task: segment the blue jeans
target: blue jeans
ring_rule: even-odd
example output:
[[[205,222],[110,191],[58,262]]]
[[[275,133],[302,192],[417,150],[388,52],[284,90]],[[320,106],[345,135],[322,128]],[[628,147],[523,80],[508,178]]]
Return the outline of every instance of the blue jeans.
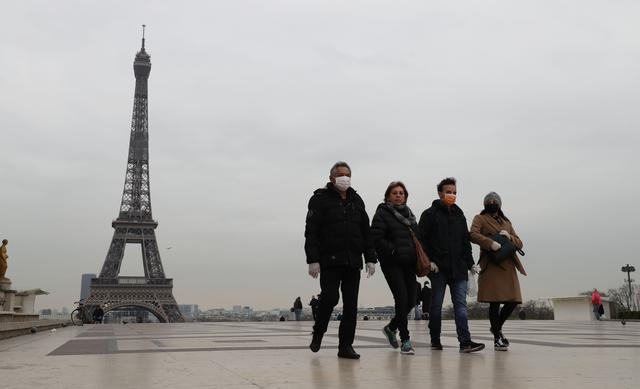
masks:
[[[431,281],[432,297],[429,315],[429,325],[430,335],[432,343],[440,340],[442,313],[442,308],[446,286],[448,285],[450,290],[452,300],[454,307],[454,312],[457,335],[458,340],[460,344],[465,344],[470,343],[471,339],[468,327],[467,306],[466,302],[467,288],[467,280],[449,280],[447,276],[439,272],[437,273],[430,273],[429,277]]]
[[[300,309],[295,309],[294,312],[296,321],[300,321],[301,319],[302,314],[302,310]]]

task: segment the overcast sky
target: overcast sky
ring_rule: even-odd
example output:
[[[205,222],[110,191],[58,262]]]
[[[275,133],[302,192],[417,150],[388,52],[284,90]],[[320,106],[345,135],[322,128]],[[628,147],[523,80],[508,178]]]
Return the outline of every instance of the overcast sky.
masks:
[[[637,245],[640,210],[640,4],[636,1],[369,1],[228,1],[156,2],[18,1],[3,4],[0,21],[0,236],[9,239],[9,276],[17,289],[39,287],[52,293],[39,298],[39,308],[69,306],[79,297],[81,273],[99,273],[113,233],[111,221],[117,217],[124,181],[134,88],[133,59],[140,46],[141,24],[148,24],[146,47],[153,63],[149,83],[150,163],[153,216],[159,223],[156,233],[166,274],[174,280],[174,295],[180,304],[199,304],[201,309],[239,304],[261,308],[290,307],[296,295],[307,299],[319,290],[318,281],[307,276],[303,233],[307,202],[314,189],[325,185],[332,162],[345,159],[353,166],[352,184],[364,199],[371,217],[389,182],[400,178],[408,185],[410,207],[419,215],[436,196],[435,186],[443,176],[457,177],[459,202],[469,221],[481,210],[483,195],[492,190],[502,195],[504,211],[525,243],[523,263],[530,276],[521,279],[524,299],[576,294],[590,288],[608,289],[622,284],[622,264],[640,265]],[[392,305],[392,297],[382,274],[361,281],[360,306]],[[129,246],[121,275],[143,275],[138,246]]]

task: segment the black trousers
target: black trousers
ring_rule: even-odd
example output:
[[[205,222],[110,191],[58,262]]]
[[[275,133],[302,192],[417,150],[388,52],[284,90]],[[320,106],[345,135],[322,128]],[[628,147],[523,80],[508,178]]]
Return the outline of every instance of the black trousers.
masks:
[[[323,334],[326,332],[331,315],[339,300],[339,291],[342,291],[343,309],[342,317],[339,328],[339,347],[352,345],[355,337],[357,310],[357,306],[360,277],[360,269],[349,267],[337,267],[331,268],[321,269],[320,275],[321,297],[316,320],[313,329],[314,333]]]
[[[408,320],[407,316],[416,303],[416,282],[415,265],[409,265],[405,266],[392,264],[380,266],[387,282],[394,298],[395,314],[388,326],[392,331],[399,330],[401,341],[409,340]]]
[[[501,304],[496,302],[491,302],[489,309],[489,316],[491,325],[491,329],[494,333],[502,330],[502,326],[509,317],[519,303],[511,302],[504,303],[504,304],[501,310],[500,307]]]

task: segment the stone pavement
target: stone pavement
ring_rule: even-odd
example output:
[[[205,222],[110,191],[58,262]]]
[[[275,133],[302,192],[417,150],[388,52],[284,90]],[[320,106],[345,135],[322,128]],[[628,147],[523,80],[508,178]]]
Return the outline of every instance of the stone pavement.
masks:
[[[0,388],[349,388],[565,388],[638,388],[640,381],[640,323],[629,323],[624,327],[618,322],[579,323],[551,321],[508,321],[504,331],[512,345],[508,352],[493,351],[487,321],[471,321],[470,326],[473,340],[487,342],[487,350],[473,354],[458,353],[454,322],[443,322],[443,351],[430,351],[427,341],[426,322],[409,321],[416,355],[403,355],[388,346],[381,332],[384,321],[360,321],[354,347],[363,357],[358,361],[336,358],[337,322],[332,322],[319,353],[313,354],[308,349],[312,322],[216,323],[96,325],[73,327],[0,341]]]

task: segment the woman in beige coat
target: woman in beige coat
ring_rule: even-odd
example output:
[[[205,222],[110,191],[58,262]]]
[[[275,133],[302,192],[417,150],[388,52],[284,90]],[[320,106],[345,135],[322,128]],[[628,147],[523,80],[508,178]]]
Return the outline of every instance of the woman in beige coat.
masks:
[[[490,261],[490,252],[499,250],[502,245],[490,238],[496,234],[505,235],[518,249],[522,249],[523,244],[513,228],[511,223],[501,210],[502,202],[500,197],[496,192],[491,192],[484,197],[484,210],[474,217],[470,231],[470,238],[472,242],[479,245],[481,249],[480,258],[478,262],[481,268],[478,280],[478,302],[490,303],[489,314],[492,332],[494,336],[494,349],[502,351],[507,351],[510,342],[502,335],[502,327],[517,305],[522,303],[521,292],[517,272],[527,275],[517,255],[498,264]]]

